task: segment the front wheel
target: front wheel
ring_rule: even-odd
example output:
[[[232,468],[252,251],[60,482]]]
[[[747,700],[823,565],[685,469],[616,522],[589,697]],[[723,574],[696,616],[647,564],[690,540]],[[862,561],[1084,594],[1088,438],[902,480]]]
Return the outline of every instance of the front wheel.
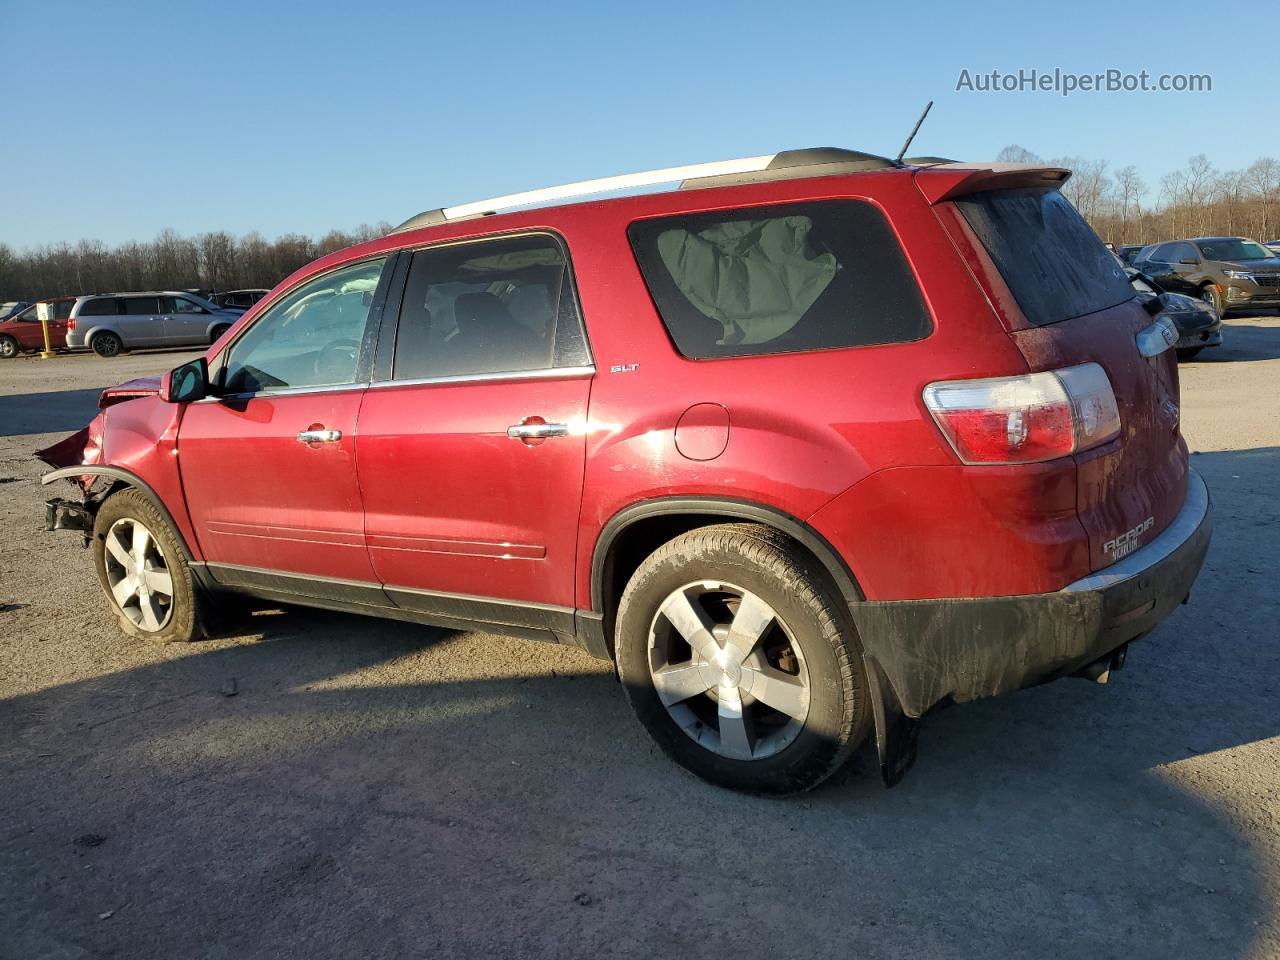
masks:
[[[6,335],[0,335],[0,358],[12,358],[17,356],[20,350],[18,342],[12,336]]]
[[[95,335],[92,340],[91,345],[94,352],[101,357],[108,358],[117,356],[123,350],[123,344],[119,336],[110,332],[102,332]]]
[[[230,326],[225,324],[214,327],[210,333],[210,343],[212,344],[217,342],[230,328]]]
[[[1200,299],[1206,303],[1210,304],[1219,315],[1222,315],[1223,306],[1216,285],[1212,284],[1207,284],[1200,290]]]
[[[134,489],[127,489],[109,497],[100,508],[95,519],[93,542],[95,567],[108,601],[125,634],[160,642],[188,642],[200,636],[196,588],[178,536],[151,501]]]
[[[838,769],[865,737],[870,726],[869,691],[853,624],[820,567],[793,542],[765,527],[737,524],[700,528],[675,538],[645,560],[630,580],[620,604],[616,630],[618,672],[634,712],[658,744],[676,762],[713,784],[754,793],[789,794],[812,788]]]

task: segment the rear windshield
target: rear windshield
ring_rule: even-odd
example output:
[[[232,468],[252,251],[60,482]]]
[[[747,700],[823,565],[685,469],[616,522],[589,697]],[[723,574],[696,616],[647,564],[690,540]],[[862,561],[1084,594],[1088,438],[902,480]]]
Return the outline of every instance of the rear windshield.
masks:
[[[771,354],[912,341],[926,337],[933,327],[918,287],[890,225],[876,207],[861,201],[841,200],[747,208],[633,222],[627,231],[647,286],[676,348],[687,358],[711,358]]]
[[[1115,258],[1062,193],[1051,189],[1015,189],[984,192],[955,202],[987,250],[1031,325],[1041,326],[1096,312],[1131,299],[1135,294]]]

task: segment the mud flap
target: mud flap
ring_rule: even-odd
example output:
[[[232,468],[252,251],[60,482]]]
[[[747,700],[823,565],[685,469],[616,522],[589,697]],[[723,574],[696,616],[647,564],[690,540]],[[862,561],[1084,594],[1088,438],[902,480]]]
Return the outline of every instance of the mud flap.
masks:
[[[915,763],[920,721],[906,716],[896,694],[873,657],[864,655],[864,664],[871,693],[877,749],[882,780],[887,788],[898,784]]]

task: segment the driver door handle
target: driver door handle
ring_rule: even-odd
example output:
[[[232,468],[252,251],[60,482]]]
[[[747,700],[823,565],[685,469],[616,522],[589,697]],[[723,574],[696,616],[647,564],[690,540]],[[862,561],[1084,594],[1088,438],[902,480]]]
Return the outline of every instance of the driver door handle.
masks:
[[[533,422],[524,422],[507,427],[507,433],[508,437],[522,440],[551,438],[569,436],[569,424],[561,423]]]
[[[296,437],[298,442],[306,444],[335,442],[341,439],[342,435],[341,431],[334,429],[310,429],[299,432]]]

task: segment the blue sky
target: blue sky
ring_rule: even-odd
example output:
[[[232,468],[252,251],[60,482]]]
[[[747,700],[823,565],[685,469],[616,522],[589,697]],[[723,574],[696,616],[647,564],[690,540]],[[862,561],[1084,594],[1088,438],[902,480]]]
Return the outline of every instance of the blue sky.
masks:
[[[584,178],[826,144],[894,155],[926,100],[937,101],[911,152],[984,160],[1015,141],[1045,156],[1080,155],[1138,167],[1154,193],[1160,176],[1203,151],[1223,170],[1245,166],[1261,155],[1280,156],[1274,37],[1251,52],[1244,46],[1265,4],[1217,2],[1207,36],[1184,29],[1199,4],[1165,3],[1157,19],[1113,3],[1038,4],[705,3],[425,2],[325,3],[0,0],[0,32],[6,57],[0,86],[0,241],[19,247],[57,241],[149,239],[166,226],[186,235],[210,230],[320,233],[365,222],[398,221],[422,209]],[[969,93],[954,90],[960,72],[1047,70],[1211,73],[1213,93]]]

